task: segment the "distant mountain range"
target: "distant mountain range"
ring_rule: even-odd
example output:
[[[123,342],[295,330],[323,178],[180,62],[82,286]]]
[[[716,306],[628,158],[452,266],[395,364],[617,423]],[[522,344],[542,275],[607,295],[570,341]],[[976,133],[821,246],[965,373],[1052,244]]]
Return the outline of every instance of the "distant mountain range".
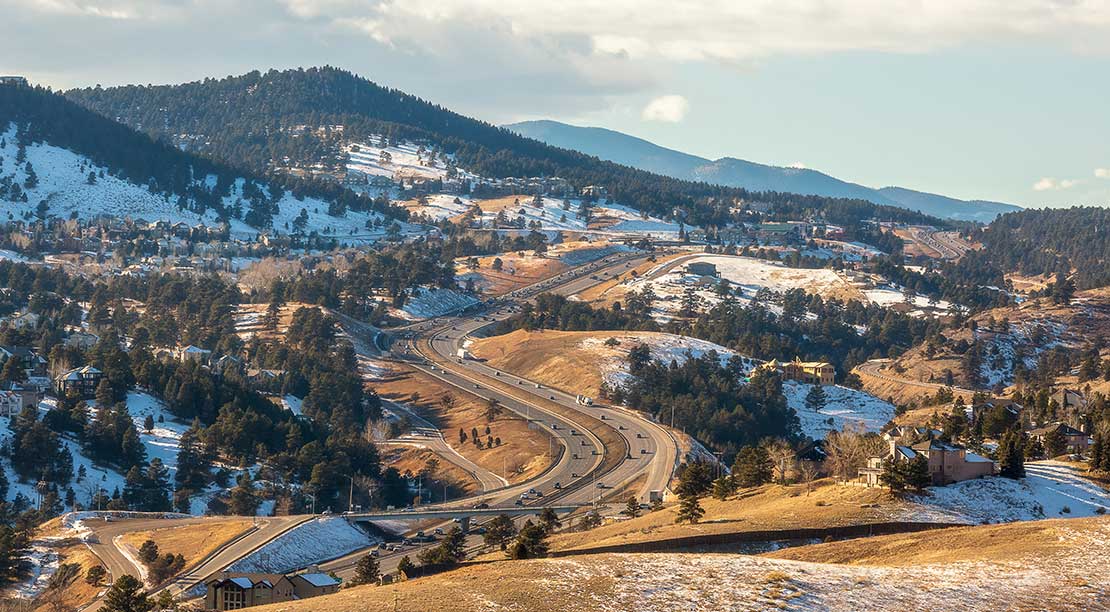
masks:
[[[940,218],[989,222],[1002,213],[1020,210],[1017,205],[979,200],[968,201],[899,187],[873,188],[841,180],[815,170],[800,168],[772,166],[729,157],[712,160],[659,146],[646,140],[608,129],[576,126],[549,120],[514,123],[504,127],[523,136],[533,138],[554,146],[578,151],[605,160],[680,179],[705,182],[755,191],[768,191],[863,199],[874,203],[917,211]]]

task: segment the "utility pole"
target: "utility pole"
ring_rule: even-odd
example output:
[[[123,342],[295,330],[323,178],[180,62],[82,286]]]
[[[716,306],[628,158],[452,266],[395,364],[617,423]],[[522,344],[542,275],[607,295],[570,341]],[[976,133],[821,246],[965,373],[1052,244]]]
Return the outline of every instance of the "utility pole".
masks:
[[[353,512],[353,475],[349,475],[348,478],[350,479],[349,500],[349,505],[348,512]]]

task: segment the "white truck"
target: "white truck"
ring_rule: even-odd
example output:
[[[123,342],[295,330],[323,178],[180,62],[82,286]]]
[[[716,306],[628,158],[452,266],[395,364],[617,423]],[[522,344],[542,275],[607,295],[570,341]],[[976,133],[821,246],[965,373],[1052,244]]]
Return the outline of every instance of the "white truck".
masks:
[[[576,403],[583,406],[589,406],[593,405],[593,399],[587,396],[583,395],[576,395]]]
[[[471,355],[468,350],[464,348],[460,348],[457,352],[457,356],[459,360],[463,360],[470,359]]]

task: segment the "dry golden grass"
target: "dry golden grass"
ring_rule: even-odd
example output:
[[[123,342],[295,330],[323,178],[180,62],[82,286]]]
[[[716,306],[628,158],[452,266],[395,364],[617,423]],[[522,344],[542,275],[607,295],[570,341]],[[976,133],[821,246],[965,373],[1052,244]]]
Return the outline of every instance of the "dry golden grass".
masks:
[[[527,207],[533,196],[524,194],[518,194],[477,201],[476,202],[483,212],[495,214],[503,210],[514,211],[522,207]]]
[[[615,301],[623,301],[624,297],[627,292],[625,287],[620,282],[637,276],[641,276],[656,267],[688,254],[689,253],[674,253],[666,255],[659,256],[656,261],[647,261],[633,268],[627,269],[612,279],[593,286],[577,295],[583,301],[593,303],[600,302],[607,306]]]
[[[138,549],[146,540],[153,540],[158,546],[160,553],[181,554],[185,559],[186,567],[190,567],[227,542],[233,539],[251,527],[252,523],[250,519],[237,518],[233,519],[207,521],[203,523],[165,527],[153,530],[133,532],[121,536],[121,541]]]
[[[570,267],[552,255],[546,257],[536,256],[533,251],[503,253],[495,256],[478,257],[479,266],[477,270],[471,270],[467,265],[468,258],[459,258],[455,260],[456,274],[460,276],[469,273],[475,273],[481,276],[481,280],[476,282],[477,286],[484,294],[494,296],[504,294],[521,287],[535,283],[556,275]],[[492,270],[493,260],[499,257],[503,263],[502,271]]]
[[[404,403],[441,430],[447,442],[457,451],[471,461],[499,475],[507,469],[509,473],[506,477],[511,481],[525,480],[542,472],[550,464],[548,436],[544,432],[530,428],[524,420],[505,409],[491,424],[485,418],[486,401],[417,371],[402,368],[374,384],[375,391],[383,398]],[[502,438],[502,445],[491,449],[479,449],[471,442],[459,443],[458,430],[463,429],[469,437],[472,428],[477,428],[485,440],[484,430],[487,425],[491,427],[491,435]],[[450,404],[445,403],[444,397],[451,397]]]
[[[600,355],[579,348],[579,344],[583,339],[593,337],[606,338],[613,332],[568,332],[545,330],[531,332],[517,330],[508,334],[476,340],[468,347],[472,354],[480,359],[484,359],[493,367],[551,386],[571,392],[597,396],[602,379],[599,361]]]
[[[96,597],[104,586],[89,585],[85,580],[85,575],[89,568],[102,564],[84,544],[69,538],[60,542],[57,551],[60,556],[59,564],[76,563],[81,567],[74,580],[59,588],[48,588],[38,597],[31,609],[52,611],[59,609],[74,609],[90,602]]]
[[[470,474],[429,449],[386,444],[379,446],[381,450],[381,461],[383,465],[395,468],[403,474],[407,471],[415,474],[425,467],[429,459],[437,459],[438,467],[431,475],[432,479],[441,483],[446,483],[455,490],[469,495],[480,491],[480,483]],[[434,491],[435,496],[441,495],[441,491]]]
[[[858,565],[902,566],[973,561],[1014,561],[1019,559],[1066,554],[1070,546],[1063,537],[1065,531],[1071,533],[1110,522],[1110,516],[1084,519],[1059,519],[951,528],[922,532],[871,537],[785,549],[763,555],[769,557],[813,562]]]
[[[722,501],[707,496],[700,501],[706,515],[697,525],[674,524],[678,506],[673,504],[635,519],[619,521],[585,532],[557,534],[552,539],[552,549],[560,551],[587,551],[595,547],[654,542],[699,535],[734,533],[766,530],[829,527],[887,521],[902,505],[881,489],[837,485],[828,480],[814,482],[811,492],[801,485],[793,486],[769,485],[741,491],[738,496]]]

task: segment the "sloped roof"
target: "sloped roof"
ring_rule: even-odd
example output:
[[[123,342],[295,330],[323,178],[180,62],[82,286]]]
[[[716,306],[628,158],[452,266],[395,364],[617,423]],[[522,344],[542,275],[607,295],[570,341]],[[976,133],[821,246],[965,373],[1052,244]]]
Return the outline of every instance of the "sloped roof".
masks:
[[[294,577],[303,579],[313,586],[320,587],[334,586],[341,583],[327,574],[321,573],[307,573],[305,574],[300,574]]]

